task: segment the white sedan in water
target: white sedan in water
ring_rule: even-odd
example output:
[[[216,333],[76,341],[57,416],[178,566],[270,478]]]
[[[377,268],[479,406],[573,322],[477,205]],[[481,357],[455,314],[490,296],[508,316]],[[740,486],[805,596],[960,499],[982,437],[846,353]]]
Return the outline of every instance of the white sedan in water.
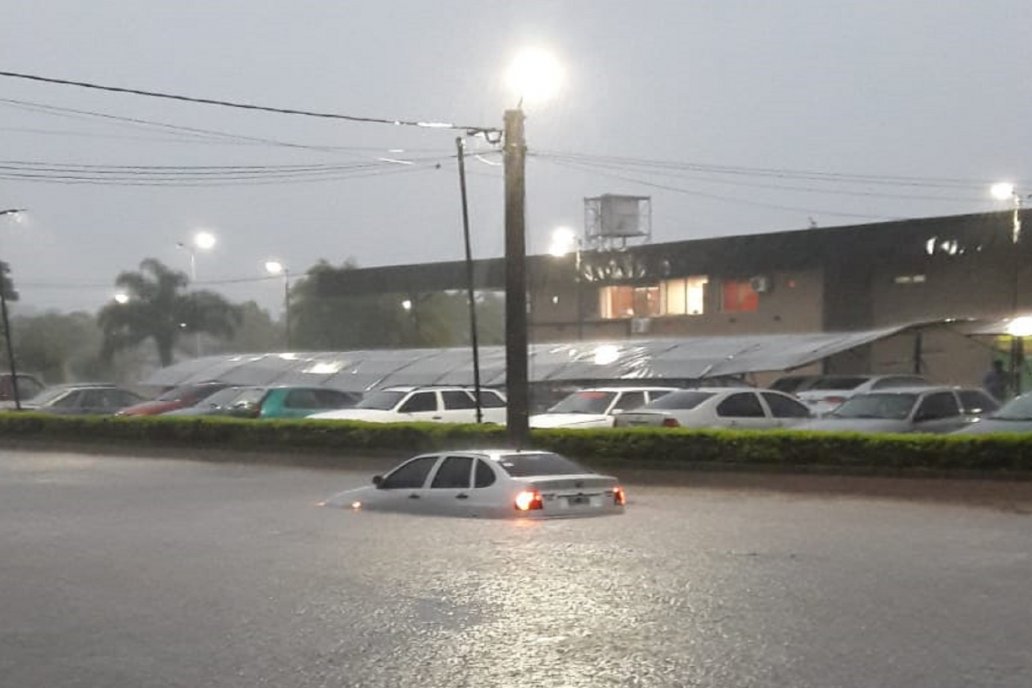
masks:
[[[384,476],[374,476],[372,485],[342,492],[322,504],[354,510],[378,510],[441,515],[498,518],[544,518],[588,516],[623,513],[626,497],[616,478],[596,473],[560,455],[551,452],[531,450],[493,449],[489,450],[458,450],[419,455],[406,461]]]

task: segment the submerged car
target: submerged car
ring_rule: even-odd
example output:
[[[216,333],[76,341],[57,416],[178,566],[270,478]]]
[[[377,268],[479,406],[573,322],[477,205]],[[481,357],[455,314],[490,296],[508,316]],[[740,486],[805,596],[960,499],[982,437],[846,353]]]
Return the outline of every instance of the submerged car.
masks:
[[[857,395],[848,400],[829,414],[797,427],[798,430],[914,433],[946,433],[956,430],[997,409],[999,404],[983,390],[969,388],[939,387],[908,388]]]
[[[1032,432],[1032,393],[1027,393],[1013,399],[1006,403],[996,411],[952,433],[956,435],[968,435],[998,433],[1023,433]]]
[[[461,450],[419,455],[406,461],[384,476],[374,476],[372,485],[342,492],[326,501],[324,505],[356,510],[378,510],[440,515],[494,518],[545,518],[590,516],[623,513],[627,497],[615,477],[596,473],[561,455],[545,451],[502,449]]]
[[[616,416],[627,411],[643,406],[679,388],[677,387],[603,387],[584,389],[572,393],[550,408],[544,413],[530,416],[529,425],[533,428],[587,428],[612,427]]]
[[[807,420],[811,417],[809,410],[801,403],[790,395],[771,390],[744,388],[701,388],[672,392],[642,408],[624,413],[616,417],[615,427],[640,427],[655,426],[664,427],[763,429],[791,427]]]

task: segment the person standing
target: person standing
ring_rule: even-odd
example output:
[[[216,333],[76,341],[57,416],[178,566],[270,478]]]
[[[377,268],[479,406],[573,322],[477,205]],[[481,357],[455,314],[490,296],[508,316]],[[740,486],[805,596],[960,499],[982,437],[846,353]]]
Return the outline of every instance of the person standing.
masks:
[[[983,388],[992,396],[999,401],[1003,401],[1007,398],[1010,385],[1009,377],[1004,368],[1002,360],[994,360],[992,364],[992,368],[984,377],[982,383]]]

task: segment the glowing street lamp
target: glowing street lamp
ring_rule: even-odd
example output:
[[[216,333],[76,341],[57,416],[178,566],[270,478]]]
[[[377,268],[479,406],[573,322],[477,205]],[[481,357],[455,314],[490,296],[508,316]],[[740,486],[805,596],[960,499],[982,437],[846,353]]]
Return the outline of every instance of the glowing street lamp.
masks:
[[[575,231],[568,227],[557,227],[552,234],[552,241],[549,247],[549,253],[556,258],[562,258],[573,252],[574,258],[575,301],[577,332],[577,339],[581,340],[583,336],[582,301],[581,266],[581,259],[582,243]]]
[[[286,351],[290,352],[291,344],[290,294],[289,269],[282,262],[271,258],[264,263],[265,270],[269,275],[276,276],[282,275],[284,279],[284,311],[285,345]]]
[[[529,436],[528,337],[526,290],[525,187],[526,140],[524,134],[523,103],[540,103],[556,95],[564,80],[562,68],[557,59],[545,50],[534,48],[517,53],[506,73],[507,85],[518,100],[516,108],[504,111],[503,160],[505,184],[505,285],[506,391],[508,400],[506,426],[509,441],[518,448],[525,445]]]
[[[1009,200],[1013,202],[1012,228],[1012,243],[1016,243],[1019,241],[1021,229],[1021,222],[1020,213],[1022,206],[1022,197],[1017,191],[1014,184],[1007,182],[1000,182],[993,184],[990,188],[990,195],[997,200]]]
[[[198,250],[206,252],[214,248],[217,242],[217,237],[212,232],[205,230],[198,230],[192,236],[188,242],[177,242],[177,247],[184,250],[188,251],[190,260],[190,275],[191,287],[197,282],[197,278],[196,255]],[[196,332],[194,337],[195,341],[195,355],[200,356],[202,351],[200,332]]]
[[[122,292],[118,292],[113,296],[113,300],[120,305],[124,305],[130,302],[130,297],[128,293]]]
[[[1022,371],[1024,356],[1023,338],[1032,335],[1032,317],[1014,317],[1007,331],[1011,335],[1010,366],[1015,391],[1020,395],[1022,387]],[[1002,201],[1009,200],[1013,202],[1012,219],[1012,244],[1018,244],[1021,233],[1021,219],[1022,197],[1012,182],[997,182],[990,187],[991,197]],[[1013,262],[1012,312],[1017,315],[1019,304],[1021,255],[1016,246],[1012,250]]]

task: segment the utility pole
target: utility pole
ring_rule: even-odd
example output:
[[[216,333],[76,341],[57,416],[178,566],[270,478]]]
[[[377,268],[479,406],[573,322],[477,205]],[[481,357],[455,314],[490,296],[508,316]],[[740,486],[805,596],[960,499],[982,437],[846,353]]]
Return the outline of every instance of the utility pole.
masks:
[[[505,312],[507,420],[507,437],[517,449],[525,446],[529,436],[528,341],[526,282],[525,211],[525,168],[526,146],[524,131],[524,114],[521,108],[505,111],[503,141],[505,193]]]
[[[462,138],[457,136],[456,141],[464,238],[467,287],[467,292],[472,353],[476,423],[481,424],[483,419],[482,408],[478,342],[478,332],[476,312],[474,272],[471,245],[464,159],[464,142]]]
[[[10,368],[12,393],[16,410],[22,410],[15,357],[12,342],[7,303],[7,277],[8,265],[0,261],[0,316],[2,323],[9,367]]]

